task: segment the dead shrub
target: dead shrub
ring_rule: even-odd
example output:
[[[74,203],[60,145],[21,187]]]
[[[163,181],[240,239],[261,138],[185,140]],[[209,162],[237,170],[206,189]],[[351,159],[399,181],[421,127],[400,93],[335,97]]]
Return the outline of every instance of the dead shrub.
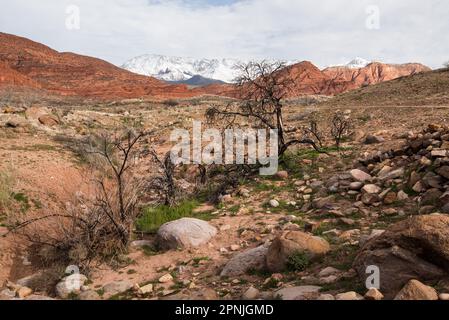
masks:
[[[90,195],[79,193],[71,203],[67,204],[65,210],[60,213],[53,213],[24,219],[21,215],[16,217],[15,221],[10,221],[13,231],[22,234],[32,243],[46,249],[45,257],[49,265],[56,263],[75,264],[85,268],[89,266],[91,262],[97,259],[112,259],[126,251],[131,238],[134,222],[138,214],[137,203],[145,185],[144,181],[135,177],[133,170],[138,156],[136,147],[145,133],[137,133],[131,130],[100,134],[93,139],[97,143],[85,145],[86,157],[94,162],[90,171],[93,189]]]

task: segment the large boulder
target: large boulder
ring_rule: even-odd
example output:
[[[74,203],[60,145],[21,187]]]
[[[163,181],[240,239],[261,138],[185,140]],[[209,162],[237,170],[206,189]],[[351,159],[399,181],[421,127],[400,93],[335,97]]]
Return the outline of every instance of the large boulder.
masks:
[[[449,215],[434,214],[426,216],[415,216],[398,223],[392,226],[379,236],[372,239],[365,244],[355,258],[353,266],[364,283],[369,274],[367,270],[368,266],[378,266],[380,273],[380,289],[387,299],[392,299],[411,279],[418,279],[422,281],[429,281],[441,279],[448,275],[449,269]]]
[[[318,237],[299,231],[289,231],[276,238],[269,247],[266,258],[267,267],[270,272],[281,272],[286,268],[288,259],[291,255],[297,252],[302,252],[309,256],[310,259],[326,254],[330,250],[330,246],[328,242],[322,238]]]
[[[192,218],[183,218],[181,219],[166,223],[159,228],[157,235],[157,243],[160,248],[164,250],[182,248],[197,247],[206,243],[217,234],[217,229],[205,221]]]
[[[438,300],[438,295],[435,289],[424,284],[416,280],[410,280],[398,294],[396,295],[395,300]]]
[[[222,271],[221,276],[233,277],[245,274],[249,271],[260,271],[266,269],[266,255],[268,250],[268,246],[260,246],[253,249],[248,250],[238,254],[231,259],[226,265]]]

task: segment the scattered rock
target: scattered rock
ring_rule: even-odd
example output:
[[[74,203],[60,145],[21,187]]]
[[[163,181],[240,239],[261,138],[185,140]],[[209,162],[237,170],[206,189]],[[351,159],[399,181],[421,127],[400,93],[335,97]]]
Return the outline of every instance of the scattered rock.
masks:
[[[384,138],[372,135],[367,135],[365,139],[364,140],[364,144],[376,144],[384,142],[385,140]]]
[[[151,284],[144,285],[146,286],[141,287],[138,289],[138,293],[141,295],[145,295],[153,292],[153,284],[149,283]]]
[[[397,196],[397,200],[402,201],[407,200],[409,198],[408,194],[401,190],[401,191],[398,192]]]
[[[72,294],[79,294],[81,290],[81,288],[87,280],[87,277],[81,274],[72,274],[62,279],[56,286],[56,293],[58,297],[62,299],[66,299]]]
[[[440,294],[439,295],[439,300],[449,301],[449,293],[442,293]]]
[[[79,297],[80,300],[89,301],[101,300],[101,298],[99,294],[95,291],[91,290],[86,290],[88,291],[81,292],[78,297]]]
[[[364,297],[365,297],[366,300],[381,300],[385,297],[384,296],[379,290],[375,288],[372,288],[368,290]]]
[[[269,203],[271,207],[276,208],[280,206],[278,205],[280,205],[278,201],[274,199],[273,199],[269,201]]]
[[[250,288],[246,290],[242,297],[243,300],[255,300],[259,297],[260,293],[261,292],[257,289],[253,287],[250,287]]]
[[[136,241],[132,241],[130,245],[133,248],[140,248],[151,247],[155,244],[152,241],[148,240],[134,240]]]
[[[59,121],[57,117],[53,115],[47,114],[45,115],[43,115],[38,118],[38,121],[42,124],[50,127],[55,126],[59,124]]]
[[[106,297],[111,296],[128,291],[129,290],[134,286],[131,282],[124,280],[119,280],[121,281],[117,281],[111,282],[103,286],[104,294]]]
[[[164,275],[157,280],[161,283],[167,283],[173,281],[173,278],[171,274],[166,274]]]
[[[365,172],[358,169],[354,169],[350,171],[350,175],[351,175],[353,179],[359,182],[363,182],[370,181],[372,180],[372,176]]]
[[[306,296],[312,294],[318,294],[321,288],[322,287],[316,286],[298,286],[296,287],[292,287],[281,289],[275,292],[275,297],[277,297],[281,299],[282,300],[301,300]]]
[[[293,254],[297,252],[302,252],[309,256],[310,259],[326,254],[330,250],[330,246],[328,242],[322,238],[318,237],[299,231],[288,231],[276,238],[269,247],[266,256],[267,268],[272,272],[280,272],[285,270],[288,258]]]
[[[259,247],[245,251],[235,256],[229,261],[221,272],[221,276],[224,277],[238,276],[246,273],[251,270],[259,271],[266,269],[266,256],[268,249],[266,246],[259,246]]]
[[[279,179],[284,180],[288,179],[289,175],[287,171],[280,171],[276,173],[276,177]]]
[[[353,291],[348,292],[335,295],[335,300],[361,300],[365,299],[359,294]]]
[[[333,267],[327,267],[319,272],[318,276],[321,277],[326,277],[331,275],[335,275],[341,273],[341,271]]]
[[[373,184],[367,184],[362,188],[362,192],[363,191],[370,194],[377,194],[381,192],[381,188]]]
[[[317,300],[322,301],[330,301],[335,300],[335,297],[333,295],[329,294],[321,294],[317,299]]]
[[[31,295],[33,292],[33,290],[27,287],[22,287],[18,289],[16,293],[17,297],[22,299],[27,297]]]
[[[398,294],[396,295],[395,300],[438,300],[438,295],[435,289],[424,284],[416,280],[410,280]]]
[[[442,269],[442,266],[449,266],[449,216],[436,214],[424,216],[414,216],[393,225],[380,236],[375,237],[365,244],[354,260],[354,267],[364,283],[367,276],[366,270],[368,266],[374,265],[379,268],[382,281],[380,290],[388,299],[393,298],[400,289],[409,281],[413,279],[419,279],[423,281],[439,280],[447,276],[447,269]],[[422,254],[425,252],[433,254]]]

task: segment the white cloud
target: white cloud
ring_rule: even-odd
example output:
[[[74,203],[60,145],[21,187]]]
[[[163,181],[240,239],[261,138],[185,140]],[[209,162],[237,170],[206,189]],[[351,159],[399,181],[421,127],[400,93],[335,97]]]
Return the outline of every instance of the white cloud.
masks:
[[[0,30],[27,37],[50,46],[60,51],[70,51],[99,57],[119,64],[134,56],[146,53],[200,57],[272,58],[310,60],[319,65],[345,62],[355,56],[392,62],[418,61],[436,67],[449,59],[449,2],[442,0],[429,0],[425,2],[417,0],[269,0],[221,1],[221,5],[206,5],[207,0],[195,1],[167,0],[43,0],[39,1],[17,0],[3,3],[0,15]],[[79,5],[81,13],[81,29],[69,31],[65,27],[65,8],[70,4]],[[370,30],[365,27],[367,18],[366,9],[367,5],[378,5],[380,10],[380,30]]]

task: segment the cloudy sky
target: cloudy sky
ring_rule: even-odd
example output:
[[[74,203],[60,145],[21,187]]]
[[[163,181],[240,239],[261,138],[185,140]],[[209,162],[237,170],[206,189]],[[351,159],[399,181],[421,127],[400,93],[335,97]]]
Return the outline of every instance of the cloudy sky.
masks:
[[[379,60],[392,63],[409,62],[421,62],[436,68],[449,59],[449,1],[445,0],[222,0],[43,0],[36,1],[22,0],[1,0],[0,31],[27,37],[47,45],[59,51],[69,51],[102,58],[118,65],[135,56],[148,53],[190,57],[269,58],[300,60],[310,60],[320,66],[347,62],[357,56],[370,60]]]

